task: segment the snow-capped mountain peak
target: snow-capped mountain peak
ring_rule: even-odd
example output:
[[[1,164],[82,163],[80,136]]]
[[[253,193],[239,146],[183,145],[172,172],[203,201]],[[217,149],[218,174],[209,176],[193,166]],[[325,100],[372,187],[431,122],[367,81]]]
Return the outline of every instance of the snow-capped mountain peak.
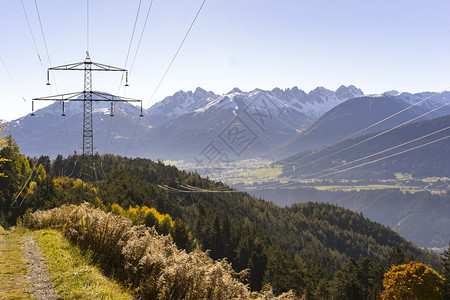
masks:
[[[307,93],[295,86],[290,89],[285,89],[275,88],[271,91],[258,89],[248,92],[243,92],[238,87],[223,95],[219,95],[197,88],[194,93],[181,91],[177,92],[173,96],[167,97],[150,108],[148,112],[151,121],[155,126],[175,118],[185,113],[192,112],[202,113],[208,110],[217,110],[215,111],[229,110],[234,111],[245,108],[270,110],[274,113],[279,112],[294,111],[304,114],[312,119],[316,119],[335,106],[351,98],[363,96],[363,92],[351,84],[349,87],[341,86],[334,92],[323,87],[319,87]]]

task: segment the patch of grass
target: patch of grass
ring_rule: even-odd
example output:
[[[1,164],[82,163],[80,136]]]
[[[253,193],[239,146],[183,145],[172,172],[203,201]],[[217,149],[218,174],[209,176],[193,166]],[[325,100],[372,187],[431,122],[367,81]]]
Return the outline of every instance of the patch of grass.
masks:
[[[394,174],[397,180],[412,180],[413,178],[411,174],[405,173],[396,173]]]
[[[22,237],[21,235],[13,232],[7,232],[2,229],[0,231],[0,299],[36,299],[29,294],[29,288],[30,284],[26,275],[28,271],[26,263],[22,259],[22,255],[23,245],[21,241]]]
[[[47,265],[48,271],[58,294],[65,299],[133,299],[131,295],[123,290],[118,283],[113,282],[103,275],[99,269],[93,265],[89,264],[90,260],[86,255],[83,255],[80,249],[72,245],[63,237],[61,233],[55,230],[40,230],[32,233],[32,235],[40,247],[43,257]]]
[[[439,180],[443,181],[441,182],[446,182],[450,181],[450,178],[446,177],[426,177],[428,178],[423,178],[422,181],[425,182],[430,183],[435,182]]]
[[[266,178],[270,178],[277,177],[282,174],[282,168],[280,167],[263,167],[265,168],[261,168],[249,171],[247,174],[252,177],[262,178],[262,179]]]

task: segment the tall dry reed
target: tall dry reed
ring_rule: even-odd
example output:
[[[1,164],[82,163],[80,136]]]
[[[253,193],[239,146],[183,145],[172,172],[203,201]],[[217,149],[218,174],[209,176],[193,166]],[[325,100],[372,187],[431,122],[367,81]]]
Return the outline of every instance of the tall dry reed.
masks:
[[[141,225],[133,226],[132,221],[125,217],[112,214],[92,207],[88,204],[76,205],[68,205],[45,211],[37,211],[26,216],[23,221],[25,226],[35,229],[40,229],[49,227],[61,230],[69,240],[85,251],[89,251],[96,262],[107,272],[126,285],[132,287],[137,298],[146,299],[296,299],[295,295],[291,292],[275,297],[270,288],[260,293],[249,291],[248,286],[239,281],[237,277],[243,274],[236,274],[229,263],[225,260],[214,261],[205,253],[197,250],[190,253],[178,249],[169,235],[159,235],[154,228],[149,228]]]

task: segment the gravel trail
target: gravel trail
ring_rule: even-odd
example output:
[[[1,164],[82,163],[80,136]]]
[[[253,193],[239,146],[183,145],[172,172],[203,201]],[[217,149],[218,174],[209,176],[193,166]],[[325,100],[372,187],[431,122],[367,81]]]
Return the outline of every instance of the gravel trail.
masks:
[[[43,259],[40,251],[34,239],[30,236],[25,236],[23,239],[23,256],[24,260],[28,262],[28,276],[31,283],[31,294],[38,299],[48,300],[61,299],[57,294],[51,281],[49,276]]]

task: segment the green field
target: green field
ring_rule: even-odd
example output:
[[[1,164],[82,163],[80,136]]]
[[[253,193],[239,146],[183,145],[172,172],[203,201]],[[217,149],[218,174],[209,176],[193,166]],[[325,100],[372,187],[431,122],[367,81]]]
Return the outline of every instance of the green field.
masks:
[[[267,188],[294,189],[301,187],[309,187],[321,190],[344,191],[374,190],[381,189],[400,189],[404,192],[412,192],[429,191],[434,194],[440,194],[445,193],[450,183],[450,178],[442,177],[432,177],[420,179],[414,178],[411,174],[403,173],[395,173],[395,179],[390,179],[367,182],[368,181],[348,180],[335,180],[331,181],[320,179],[298,179],[281,177],[282,173],[282,166],[274,166],[271,161],[251,159],[245,160],[235,161],[208,169],[197,166],[193,163],[181,161],[165,161],[166,164],[174,165],[181,169],[189,171],[195,171],[205,177],[207,176],[211,179],[223,182],[230,185],[239,187],[239,189],[250,190],[259,189],[261,184]]]

